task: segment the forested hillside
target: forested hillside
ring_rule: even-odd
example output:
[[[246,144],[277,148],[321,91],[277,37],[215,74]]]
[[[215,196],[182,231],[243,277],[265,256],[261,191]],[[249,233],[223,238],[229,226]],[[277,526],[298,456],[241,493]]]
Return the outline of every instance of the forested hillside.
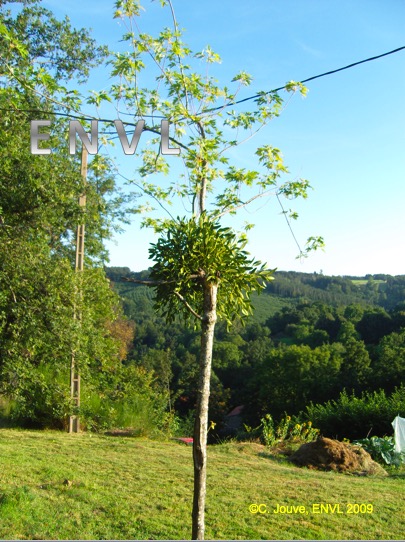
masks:
[[[269,413],[279,419],[284,413],[297,414],[311,403],[321,403],[338,398],[343,390],[357,394],[383,389],[388,396],[405,380],[405,277],[328,277],[323,275],[280,272],[262,295],[255,298],[257,310],[244,328],[237,324],[228,333],[223,323],[218,326],[214,350],[211,406],[210,417],[220,425],[229,409],[241,404],[245,405],[245,421],[256,426],[264,414]],[[135,336],[129,355],[128,361],[155,371],[158,385],[170,389],[171,403],[180,414],[185,415],[193,408],[195,399],[197,359],[199,346],[197,333],[178,322],[169,326],[153,311],[153,292],[145,286],[123,281],[122,277],[145,279],[149,273],[131,273],[128,268],[108,268],[107,273],[123,301],[125,313],[135,324]]]
[[[265,290],[266,295],[254,296],[255,312],[251,318],[255,321],[262,322],[285,306],[290,306],[299,302],[319,302],[334,306],[338,306],[354,304],[380,306],[386,309],[391,309],[405,301],[405,275],[396,276],[384,275],[368,275],[364,277],[353,277],[327,276],[316,273],[311,274],[294,272],[276,271],[274,281],[269,282]],[[114,284],[116,290],[123,298],[125,304],[127,316],[132,317],[131,306],[131,300],[139,299],[145,296],[148,301],[144,300],[145,310],[148,305],[152,311],[153,297],[151,290],[138,284],[125,282],[124,278],[144,279],[148,278],[148,271],[133,272],[127,267],[106,267],[106,274]]]
[[[331,277],[316,273],[312,274],[293,272],[276,272],[276,280],[268,285],[267,292],[276,294],[284,298],[303,299],[310,301],[318,301],[333,305],[344,305],[355,303],[379,305],[387,309],[393,308],[405,299],[405,275],[395,276],[377,274],[364,277],[336,276]]]

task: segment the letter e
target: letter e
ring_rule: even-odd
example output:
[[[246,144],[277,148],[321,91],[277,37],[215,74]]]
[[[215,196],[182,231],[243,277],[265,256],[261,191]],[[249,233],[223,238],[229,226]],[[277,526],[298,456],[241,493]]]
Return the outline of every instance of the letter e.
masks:
[[[31,154],[38,155],[47,155],[51,154],[51,149],[47,148],[39,148],[37,143],[41,140],[48,140],[51,134],[45,133],[39,133],[39,127],[44,126],[50,126],[52,121],[42,120],[32,120],[30,123],[30,128],[31,150]]]

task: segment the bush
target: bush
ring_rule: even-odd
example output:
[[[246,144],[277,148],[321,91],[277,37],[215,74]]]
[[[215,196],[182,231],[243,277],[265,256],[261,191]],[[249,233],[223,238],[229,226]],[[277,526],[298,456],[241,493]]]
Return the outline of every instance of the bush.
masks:
[[[96,384],[86,390],[83,386],[81,403],[79,414],[82,420],[82,425],[87,429],[95,432],[110,429],[130,429],[135,431],[137,435],[150,436],[162,431],[166,432],[170,424],[169,415],[167,411],[167,397],[155,389],[153,385],[154,374],[134,365],[122,367],[114,386],[103,385],[100,389]]]
[[[174,415],[172,421],[170,428],[171,430],[171,434],[176,437],[192,437],[194,430],[194,426],[195,414],[194,410],[190,410],[185,416]]]
[[[280,421],[276,428],[270,414],[268,414],[261,420],[262,434],[262,439],[267,446],[273,446],[278,442],[289,441],[310,442],[316,439],[319,433],[319,430],[312,427],[312,422],[308,421],[301,424],[287,415]]]
[[[383,390],[372,392],[365,392],[359,397],[348,395],[346,391],[342,392],[337,400],[333,400],[323,404],[311,404],[302,415],[304,419],[310,419],[320,430],[323,436],[340,440],[347,438],[351,440],[365,438],[371,432],[382,435],[392,434],[392,421],[398,414],[405,411],[405,387],[401,386],[394,391],[391,396],[387,396]]]
[[[100,431],[111,429],[132,429],[139,435],[152,435],[161,432],[170,432],[170,415],[167,411],[167,396],[155,389],[154,374],[136,366],[118,366],[112,374],[99,372],[81,379],[81,404],[77,412],[80,417],[80,424],[83,430]],[[75,412],[71,403],[69,381],[69,369],[62,371],[47,364],[42,364],[19,380],[19,385],[11,398],[7,396],[3,397],[0,411],[1,425],[14,424],[18,426],[33,428],[67,429],[70,415]]]
[[[70,409],[70,391],[66,384],[68,377],[50,366],[41,364],[35,372],[31,372],[26,380],[19,387],[15,393],[13,400],[9,402],[9,408],[7,414],[11,422],[24,427],[35,428],[43,428],[62,429],[66,427],[67,422]]]

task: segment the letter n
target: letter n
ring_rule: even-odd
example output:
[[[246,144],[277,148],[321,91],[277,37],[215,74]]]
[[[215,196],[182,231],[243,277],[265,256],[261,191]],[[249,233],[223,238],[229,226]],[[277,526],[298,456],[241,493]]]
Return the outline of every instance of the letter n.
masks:
[[[88,135],[84,130],[84,129],[79,121],[70,121],[69,128],[69,154],[74,155],[76,152],[76,134],[78,135],[83,144],[86,148],[89,154],[95,155],[98,151],[98,120],[91,120],[91,141]]]

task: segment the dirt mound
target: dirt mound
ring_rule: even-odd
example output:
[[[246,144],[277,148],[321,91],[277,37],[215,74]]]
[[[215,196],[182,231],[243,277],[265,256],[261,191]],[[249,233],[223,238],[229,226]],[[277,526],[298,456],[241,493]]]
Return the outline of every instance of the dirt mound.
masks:
[[[387,475],[386,471],[377,463],[372,460],[370,455],[363,448],[328,438],[319,437],[316,441],[304,444],[293,454],[289,457],[290,461],[297,465],[320,470],[331,470],[341,472],[347,472],[365,475],[370,474]]]

